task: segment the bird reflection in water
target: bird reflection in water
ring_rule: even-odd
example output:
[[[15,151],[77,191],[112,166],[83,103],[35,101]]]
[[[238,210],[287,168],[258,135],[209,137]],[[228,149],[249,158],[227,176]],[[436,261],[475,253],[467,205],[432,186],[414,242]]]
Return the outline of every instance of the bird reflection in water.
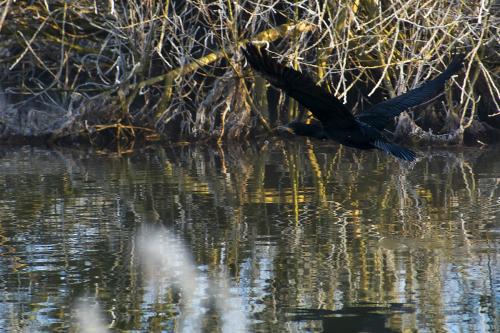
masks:
[[[410,313],[415,311],[412,307],[404,304],[395,303],[388,306],[379,306],[371,304],[361,304],[357,307],[345,307],[340,310],[310,309],[295,309],[290,312],[292,321],[316,321],[321,320],[322,324],[323,332],[328,333],[332,332],[353,333],[363,332],[384,333],[390,333],[399,332],[388,327],[387,322],[392,316],[403,313]]]

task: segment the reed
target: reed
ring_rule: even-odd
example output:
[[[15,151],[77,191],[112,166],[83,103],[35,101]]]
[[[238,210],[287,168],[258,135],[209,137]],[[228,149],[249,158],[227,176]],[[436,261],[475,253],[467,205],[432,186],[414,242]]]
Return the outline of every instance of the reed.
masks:
[[[103,138],[129,143],[140,137],[151,139],[163,138],[174,141],[241,139],[269,130],[280,122],[305,114],[282,97],[267,113],[263,96],[274,94],[259,82],[253,90],[254,79],[244,67],[239,48],[249,41],[270,43],[269,48],[280,60],[317,76],[318,84],[325,84],[356,112],[387,97],[398,95],[432,77],[444,68],[454,53],[467,53],[466,70],[451,82],[452,88],[430,107],[418,107],[419,116],[405,115],[395,124],[395,135],[425,142],[461,142],[469,137],[473,140],[487,141],[495,135],[500,138],[500,92],[498,86],[498,18],[494,1],[355,0],[322,2],[314,1],[220,0],[212,1],[192,0],[134,1],[130,0],[82,1],[0,1],[1,62],[2,86],[7,97],[0,114],[0,136],[4,138],[15,136],[43,137],[52,140],[83,138],[97,143]]]

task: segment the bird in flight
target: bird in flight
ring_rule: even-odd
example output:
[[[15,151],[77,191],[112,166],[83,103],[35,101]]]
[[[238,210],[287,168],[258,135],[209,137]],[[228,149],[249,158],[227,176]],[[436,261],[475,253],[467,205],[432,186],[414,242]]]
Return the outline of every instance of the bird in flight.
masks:
[[[285,127],[288,132],[299,135],[323,139],[332,139],[342,144],[360,149],[378,149],[407,161],[413,161],[416,155],[413,151],[391,142],[386,137],[383,133],[384,129],[393,118],[409,108],[419,105],[427,101],[443,88],[446,81],[453,75],[461,69],[464,57],[463,55],[456,56],[445,70],[435,78],[414,89],[394,98],[382,102],[354,116],[339,99],[322,87],[317,85],[311,77],[292,68],[284,66],[268,55],[267,51],[249,43],[242,51],[247,61],[253,69],[259,73],[274,86],[281,89],[309,110],[317,121],[308,124],[296,121],[289,123]]]

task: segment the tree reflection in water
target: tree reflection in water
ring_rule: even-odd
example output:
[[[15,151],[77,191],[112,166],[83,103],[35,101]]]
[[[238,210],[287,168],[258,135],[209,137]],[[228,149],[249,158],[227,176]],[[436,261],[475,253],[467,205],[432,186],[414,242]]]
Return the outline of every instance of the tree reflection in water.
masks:
[[[115,329],[146,331],[173,331],[182,323],[185,294],[167,284],[153,288],[148,276],[142,269],[136,237],[145,224],[162,225],[186,245],[182,247],[191,254],[196,287],[204,286],[225,299],[241,299],[240,310],[249,316],[251,331],[321,331],[334,321],[297,318],[293,309],[329,311],[337,318],[347,310],[362,308],[366,302],[379,309],[359,318],[383,320],[387,330],[468,331],[495,331],[498,295],[497,268],[500,162],[496,148],[428,151],[413,165],[401,163],[381,153],[353,151],[333,144],[300,140],[285,142],[278,140],[262,146],[194,147],[152,148],[122,157],[108,153],[65,150],[21,149],[3,149],[0,165],[0,285],[0,327],[10,329],[31,327],[65,331],[71,327],[71,307],[77,297],[84,294],[98,300],[108,323]],[[206,330],[220,330],[223,324],[214,299],[203,294],[196,310],[202,312],[201,327]],[[394,303],[412,311],[391,310]],[[224,281],[219,288],[207,281]]]

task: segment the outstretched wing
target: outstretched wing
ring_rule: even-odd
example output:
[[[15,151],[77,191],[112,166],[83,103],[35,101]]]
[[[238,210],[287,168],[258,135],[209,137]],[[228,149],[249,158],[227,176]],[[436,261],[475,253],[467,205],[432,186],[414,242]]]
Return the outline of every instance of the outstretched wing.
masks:
[[[380,130],[384,128],[391,119],[407,109],[421,104],[428,100],[444,87],[445,82],[454,74],[461,69],[464,58],[463,54],[455,57],[445,71],[432,80],[415,89],[409,91],[392,99],[382,102],[357,115],[357,119],[374,127]]]
[[[242,51],[251,67],[258,72],[272,84],[278,88],[283,89],[286,93],[312,112],[315,118],[321,121],[323,125],[329,128],[350,128],[358,126],[356,120],[349,110],[333,95],[326,90],[319,86],[308,76],[291,68],[282,65],[268,55],[266,51],[258,48],[254,45],[250,43]]]

